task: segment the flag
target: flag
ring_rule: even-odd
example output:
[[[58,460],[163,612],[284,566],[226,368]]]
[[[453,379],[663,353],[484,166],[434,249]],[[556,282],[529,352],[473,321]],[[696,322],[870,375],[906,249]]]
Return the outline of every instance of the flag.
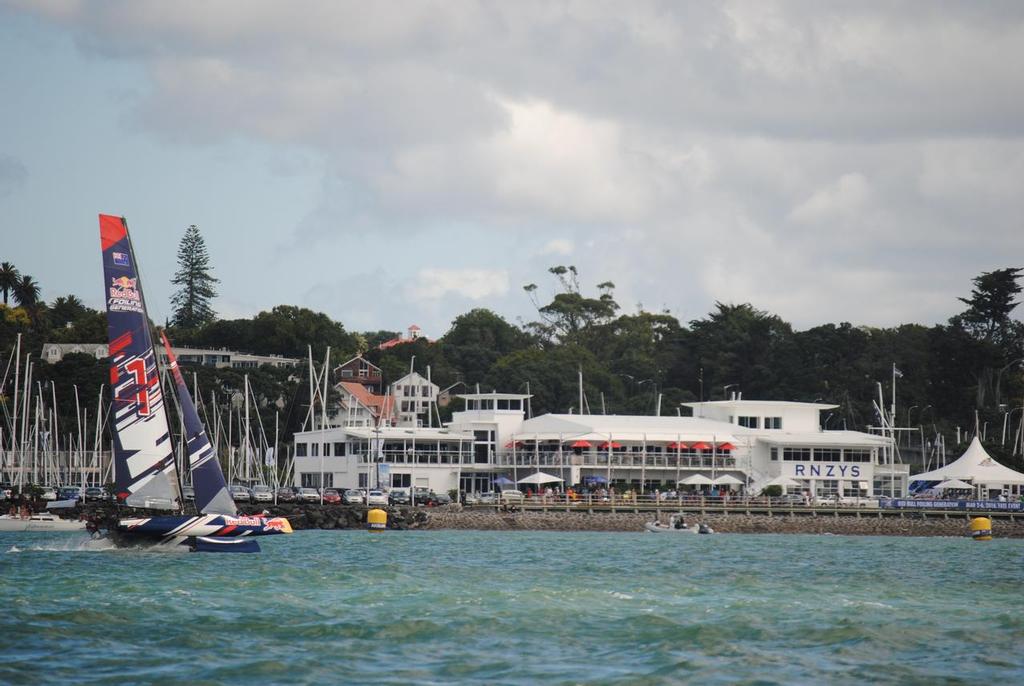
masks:
[[[269,447],[265,449],[264,458],[264,462],[265,466],[271,467],[276,466],[277,461],[276,458],[276,452],[274,448]]]
[[[903,374],[899,369],[894,366],[893,369],[894,375],[898,378],[902,378]]]

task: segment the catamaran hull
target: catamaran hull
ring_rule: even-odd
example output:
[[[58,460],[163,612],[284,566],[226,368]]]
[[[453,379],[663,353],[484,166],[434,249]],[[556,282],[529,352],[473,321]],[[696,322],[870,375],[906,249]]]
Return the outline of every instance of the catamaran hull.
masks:
[[[292,528],[286,518],[276,518],[218,515],[202,515],[198,516],[165,516],[121,520],[109,534],[115,544],[124,547],[151,546],[185,546],[192,550],[203,551],[258,552],[259,548],[255,541],[242,540],[251,537],[292,533]]]

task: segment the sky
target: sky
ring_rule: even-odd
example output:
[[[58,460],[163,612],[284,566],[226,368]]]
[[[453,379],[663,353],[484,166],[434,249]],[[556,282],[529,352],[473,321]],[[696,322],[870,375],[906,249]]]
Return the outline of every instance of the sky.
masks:
[[[222,318],[248,317],[282,303],[323,311],[352,331],[402,330],[415,322],[430,337],[442,336],[456,316],[479,306],[514,322],[536,318],[524,285],[536,282],[542,301],[558,289],[548,267],[575,264],[585,294],[609,279],[624,312],[668,311],[684,323],[707,315],[719,302],[752,304],[803,328],[834,321],[874,326],[938,323],[963,310],[975,275],[1024,263],[1024,5],[1018,2],[456,2],[352,2],[0,0],[0,256],[39,281],[44,299],[75,293],[93,308],[104,306],[97,213],[123,215],[129,223],[153,320],[168,318],[178,243],[191,223],[200,227],[219,286],[214,308]]]

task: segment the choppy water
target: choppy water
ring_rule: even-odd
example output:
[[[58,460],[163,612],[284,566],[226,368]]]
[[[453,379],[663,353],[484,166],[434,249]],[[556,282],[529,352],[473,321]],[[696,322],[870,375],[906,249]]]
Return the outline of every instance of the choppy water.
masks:
[[[85,542],[79,534],[0,534],[0,683],[237,684],[281,683],[442,684],[909,683],[1024,683],[1024,541],[973,542],[968,539],[741,535],[692,536],[598,533],[425,531],[378,534],[329,531],[263,539],[261,555],[179,554],[117,550]]]

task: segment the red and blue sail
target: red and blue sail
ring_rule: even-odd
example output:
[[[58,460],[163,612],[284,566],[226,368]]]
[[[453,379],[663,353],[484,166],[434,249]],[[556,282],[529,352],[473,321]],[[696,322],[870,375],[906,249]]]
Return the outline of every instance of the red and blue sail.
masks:
[[[112,400],[111,421],[112,429],[115,490],[118,500],[130,506],[174,510],[181,509],[181,494],[169,429],[139,274],[125,220],[120,217],[100,214],[99,219],[104,271],[104,288],[107,312]]]
[[[214,450],[211,445],[170,345],[165,335],[161,331],[161,336],[176,387],[184,425],[189,467],[192,477],[196,508],[201,514],[218,514],[237,515],[237,508],[228,488]]]

